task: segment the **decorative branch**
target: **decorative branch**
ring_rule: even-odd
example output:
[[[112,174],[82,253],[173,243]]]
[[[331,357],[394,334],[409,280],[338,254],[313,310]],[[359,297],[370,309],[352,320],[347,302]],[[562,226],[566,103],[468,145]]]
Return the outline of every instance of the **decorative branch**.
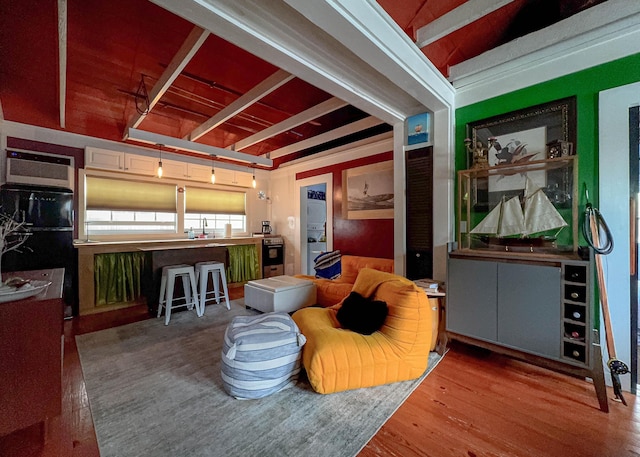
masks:
[[[0,212],[0,258],[7,252],[15,250],[19,252],[18,248],[26,241],[30,233],[25,233],[24,229],[25,225],[25,222],[18,222],[10,216]]]

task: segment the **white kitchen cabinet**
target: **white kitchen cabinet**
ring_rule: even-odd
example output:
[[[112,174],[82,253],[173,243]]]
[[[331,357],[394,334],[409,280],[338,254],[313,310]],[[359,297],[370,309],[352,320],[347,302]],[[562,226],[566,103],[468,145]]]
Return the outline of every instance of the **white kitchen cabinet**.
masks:
[[[202,182],[211,182],[211,166],[201,165],[188,163],[187,166],[187,176],[189,180],[197,181]]]
[[[250,173],[232,170],[221,168],[215,168],[216,184],[220,184],[237,186],[244,187],[251,187],[252,185],[253,175]]]
[[[87,147],[85,153],[85,167],[99,169],[118,171],[148,176],[156,176],[159,161],[160,157],[149,156]],[[163,177],[176,179],[210,183],[211,177],[211,165],[206,165],[189,163],[168,159],[163,157],[162,161],[163,171]],[[253,173],[238,171],[215,167],[216,184],[230,185],[244,187],[252,187]]]
[[[125,156],[124,152],[113,151],[87,147],[85,153],[85,167],[125,171]]]
[[[173,160],[163,160],[163,177],[172,178],[185,179],[187,176],[187,165],[186,163]],[[157,168],[157,162],[156,165]]]
[[[125,153],[124,161],[125,165],[125,170],[126,172],[144,175],[155,175],[157,171],[158,164],[158,160],[151,157]]]
[[[158,165],[158,159],[152,157],[135,154],[128,154],[124,152],[107,150],[89,147],[87,147],[85,154],[85,167],[119,171],[145,175],[155,175]]]

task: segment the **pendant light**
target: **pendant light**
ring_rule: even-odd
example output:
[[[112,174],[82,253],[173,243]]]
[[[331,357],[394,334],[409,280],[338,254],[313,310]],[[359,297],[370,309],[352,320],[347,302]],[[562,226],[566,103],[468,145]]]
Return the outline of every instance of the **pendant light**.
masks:
[[[253,188],[256,188],[256,181],[255,172],[255,168],[253,168],[252,185]],[[251,166],[255,165],[255,163]]]
[[[215,175],[214,164],[214,160],[216,156],[213,153],[211,156],[211,163],[212,161],[211,170],[211,184],[215,184]]]
[[[162,162],[162,144],[158,144],[159,150],[159,161],[157,171],[157,176],[158,178],[162,178],[163,173]]]

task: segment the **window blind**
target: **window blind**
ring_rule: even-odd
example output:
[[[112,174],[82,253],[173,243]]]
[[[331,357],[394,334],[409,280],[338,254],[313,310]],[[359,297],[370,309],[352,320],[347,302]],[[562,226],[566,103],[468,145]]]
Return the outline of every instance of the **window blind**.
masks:
[[[143,182],[137,182],[110,178],[86,176],[86,204],[88,210],[110,210],[143,211],[177,212],[177,193],[175,184]]]
[[[242,192],[227,191],[194,187],[190,187],[185,190],[185,213],[192,213],[227,214],[242,215],[246,215],[246,194]]]

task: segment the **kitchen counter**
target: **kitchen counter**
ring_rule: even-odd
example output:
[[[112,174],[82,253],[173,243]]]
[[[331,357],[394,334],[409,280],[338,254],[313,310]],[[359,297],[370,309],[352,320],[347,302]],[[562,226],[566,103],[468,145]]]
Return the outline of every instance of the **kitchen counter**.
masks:
[[[79,311],[80,315],[85,315],[125,308],[135,305],[135,303],[119,303],[97,306],[95,295],[95,266],[94,259],[95,255],[108,253],[147,252],[155,259],[155,267],[159,266],[161,261],[164,265],[169,265],[170,259],[179,260],[184,259],[173,263],[195,263],[190,261],[196,257],[201,260],[215,251],[223,250],[224,256],[216,252],[215,257],[224,257],[219,259],[213,258],[206,260],[224,260],[227,256],[225,246],[236,245],[255,244],[258,248],[258,255],[261,256],[262,237],[233,237],[231,238],[212,238],[149,240],[115,241],[93,241],[75,240],[74,245],[78,253],[78,283]],[[153,297],[152,291],[148,297],[150,306],[157,302],[157,297]],[[202,248],[197,251],[210,251],[210,253],[200,252],[196,256],[193,250],[195,248]],[[154,291],[157,275],[154,272],[153,288],[147,290]],[[178,252],[183,249],[189,262],[184,261],[185,256]],[[263,261],[260,256],[259,262]],[[224,263],[228,265],[228,260]]]
[[[88,240],[77,239],[73,241],[74,247],[81,249],[86,248],[90,248],[98,246],[106,247],[111,246],[135,246],[138,248],[147,247],[151,245],[155,245],[166,246],[174,243],[178,248],[191,247],[197,247],[206,244],[214,243],[235,244],[261,243],[263,237],[242,237],[220,238],[209,238],[200,238],[190,239],[182,238],[155,240],[122,240],[116,241]]]

